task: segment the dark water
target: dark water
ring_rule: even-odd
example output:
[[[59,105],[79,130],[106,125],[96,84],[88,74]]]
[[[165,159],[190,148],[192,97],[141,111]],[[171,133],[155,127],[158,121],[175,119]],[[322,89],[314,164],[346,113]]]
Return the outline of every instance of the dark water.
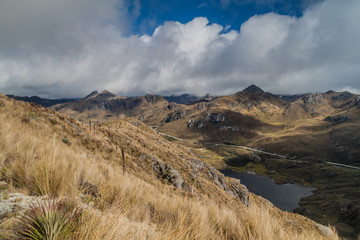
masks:
[[[298,203],[300,199],[306,196],[312,195],[314,188],[310,188],[302,186],[298,184],[289,184],[291,183],[283,184],[276,184],[271,178],[253,174],[245,173],[239,173],[229,170],[223,170],[222,173],[227,176],[235,178],[240,179],[241,183],[247,187],[249,191],[261,196],[265,198],[271,202],[276,206],[282,210],[292,212],[295,208],[299,207]]]

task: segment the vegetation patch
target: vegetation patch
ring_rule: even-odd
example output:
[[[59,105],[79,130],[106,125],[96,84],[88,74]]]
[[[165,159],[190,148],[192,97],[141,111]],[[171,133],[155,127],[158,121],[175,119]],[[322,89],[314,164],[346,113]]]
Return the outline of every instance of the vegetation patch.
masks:
[[[54,200],[43,203],[39,203],[31,206],[29,210],[25,212],[23,216],[21,216],[15,226],[14,231],[15,235],[19,237],[19,239],[29,239],[40,240],[45,239],[49,240],[64,239],[70,239],[71,234],[77,229],[83,211],[72,201],[65,200],[59,201]]]

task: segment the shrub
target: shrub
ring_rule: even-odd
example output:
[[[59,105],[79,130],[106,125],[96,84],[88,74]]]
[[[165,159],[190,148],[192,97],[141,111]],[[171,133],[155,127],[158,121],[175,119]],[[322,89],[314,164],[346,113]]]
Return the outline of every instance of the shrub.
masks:
[[[29,210],[25,212],[23,216],[19,218],[15,226],[14,231],[15,235],[19,237],[19,239],[31,239],[38,240],[43,239],[50,240],[69,239],[71,234],[75,231],[79,224],[81,216],[83,212],[74,201],[65,200],[59,201],[51,200],[49,201],[35,204],[31,206]]]
[[[64,138],[63,137],[62,142],[68,145],[71,145],[71,142],[66,138]]]

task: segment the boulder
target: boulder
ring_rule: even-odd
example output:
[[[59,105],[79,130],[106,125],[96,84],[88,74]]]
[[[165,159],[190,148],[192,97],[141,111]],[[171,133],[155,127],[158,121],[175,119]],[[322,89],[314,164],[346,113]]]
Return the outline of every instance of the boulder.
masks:
[[[152,158],[151,165],[151,167],[159,177],[167,181],[172,184],[177,188],[181,189],[183,184],[184,180],[181,174],[169,164],[162,162],[159,161],[154,158]]]
[[[238,197],[243,204],[247,207],[249,207],[250,203],[249,198],[249,192],[245,185],[240,184],[240,180],[236,179],[231,179],[230,184],[232,192],[235,193],[236,197]]]
[[[354,106],[360,106],[360,98],[356,98],[354,101]]]
[[[212,112],[210,113],[206,116],[205,121],[210,122],[212,124],[216,124],[220,122],[224,122],[226,120],[226,116],[222,114],[218,113],[214,113]]]
[[[214,182],[217,186],[223,190],[228,194],[234,198],[238,198],[244,205],[248,207],[250,203],[249,202],[249,193],[247,189],[244,185],[240,184],[240,180],[239,179],[229,178],[225,177],[224,174],[221,173],[217,170],[211,166],[207,164],[202,161],[194,159],[189,159],[189,163],[195,172],[196,174],[199,169],[203,172],[207,173],[207,177]]]

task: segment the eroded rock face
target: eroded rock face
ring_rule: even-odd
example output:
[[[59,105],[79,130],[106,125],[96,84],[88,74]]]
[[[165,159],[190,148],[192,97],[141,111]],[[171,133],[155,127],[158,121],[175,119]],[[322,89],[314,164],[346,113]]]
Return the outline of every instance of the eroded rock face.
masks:
[[[224,122],[226,120],[226,116],[222,114],[218,113],[214,113],[212,112],[210,113],[206,116],[205,121],[209,122],[213,124],[216,124],[220,122]]]
[[[304,97],[304,104],[320,105],[324,103],[324,99],[321,94],[315,93],[317,94],[311,94]]]
[[[238,198],[244,205],[248,207],[250,203],[249,200],[249,194],[248,190],[245,185],[240,184],[240,180],[239,179],[229,178],[225,177],[224,174],[220,173],[219,171],[207,164],[199,160],[191,159],[189,162],[194,170],[195,175],[198,175],[198,172],[205,172],[207,178],[213,181],[216,185],[227,193],[234,198]]]
[[[181,174],[169,164],[162,162],[161,162],[154,158],[152,158],[151,165],[152,169],[157,173],[157,175],[163,179],[167,180],[168,182],[172,184],[177,188],[182,189],[182,187],[184,180]]]
[[[238,197],[243,204],[248,207],[249,207],[250,203],[249,198],[249,192],[245,185],[240,184],[240,180],[238,179],[231,179],[230,185],[231,187],[232,192],[235,193],[236,197]]]
[[[200,121],[198,121],[193,118],[189,119],[187,122],[187,126],[188,128],[197,127],[199,129],[200,129],[204,126],[202,122]]]
[[[354,100],[354,105],[356,106],[360,106],[360,98],[358,98]]]
[[[326,121],[334,123],[339,123],[344,122],[350,120],[347,116],[343,115],[338,115],[340,116],[329,116],[324,119],[324,121]]]
[[[337,100],[345,100],[353,96],[351,93],[346,91],[346,92],[340,94],[332,97],[332,100],[336,101]]]
[[[183,111],[178,111],[171,113],[166,116],[163,120],[165,122],[170,122],[178,120],[184,118],[187,114]]]

